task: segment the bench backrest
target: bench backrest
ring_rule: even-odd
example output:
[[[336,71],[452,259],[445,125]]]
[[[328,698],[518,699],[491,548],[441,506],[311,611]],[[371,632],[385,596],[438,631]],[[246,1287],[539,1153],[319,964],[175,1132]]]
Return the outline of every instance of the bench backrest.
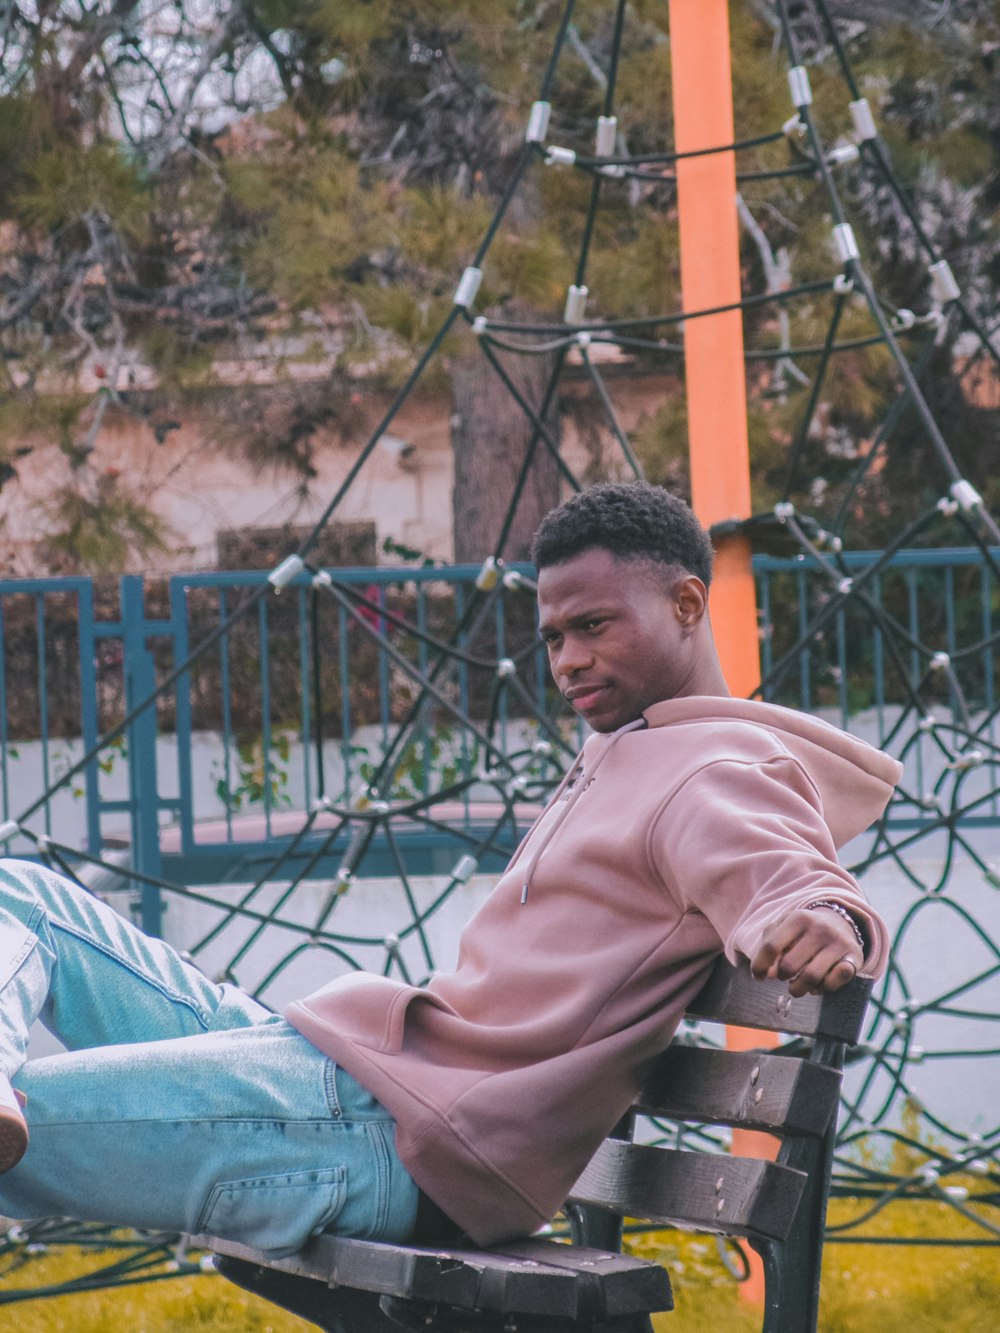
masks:
[[[831,995],[792,998],[784,982],[754,980],[745,964],[736,968],[721,959],[687,1012],[693,1018],[783,1032],[801,1040],[794,1043],[796,1054],[727,1050],[676,1040],[657,1062],[636,1102],[636,1111],[672,1121],[706,1123],[768,1131],[788,1142],[803,1139],[822,1140],[836,1117],[844,1045],[858,1041],[872,982],[857,980]],[[690,1227],[764,1241],[783,1241],[790,1231],[806,1182],[806,1173],[788,1164],[787,1152],[774,1162],[703,1151],[680,1150],[633,1143],[630,1134],[606,1140],[572,1190],[572,1203],[638,1219]]]

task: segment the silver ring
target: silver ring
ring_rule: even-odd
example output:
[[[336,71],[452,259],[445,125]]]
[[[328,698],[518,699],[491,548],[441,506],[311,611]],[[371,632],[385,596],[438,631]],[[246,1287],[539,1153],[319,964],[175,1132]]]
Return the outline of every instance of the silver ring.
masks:
[[[842,963],[846,963],[851,966],[854,974],[856,976],[858,972],[858,965],[855,964],[850,956],[845,955],[840,961]]]

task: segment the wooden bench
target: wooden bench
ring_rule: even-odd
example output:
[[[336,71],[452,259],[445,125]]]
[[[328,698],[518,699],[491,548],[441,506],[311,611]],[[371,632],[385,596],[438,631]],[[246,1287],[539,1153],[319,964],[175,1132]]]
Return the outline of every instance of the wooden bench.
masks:
[[[746,1239],[763,1256],[766,1287],[763,1333],[808,1333],[816,1328],[824,1225],[844,1049],[859,1037],[872,983],[857,980],[831,996],[792,998],[783,982],[755,981],[745,966],[734,968],[721,959],[687,1013],[693,1018],[783,1032],[792,1039],[776,1051],[731,1051],[677,1038],[657,1062],[633,1110],[602,1145],[577,1183],[565,1208],[574,1243],[532,1238],[485,1250],[402,1246],[319,1235],[293,1257],[275,1261],[249,1248],[208,1236],[194,1241],[216,1252],[216,1266],[226,1277],[334,1333],[399,1333],[400,1328],[463,1333],[652,1333],[651,1314],[673,1308],[669,1277],[661,1266],[620,1253],[624,1217]],[[777,1162],[737,1157],[711,1150],[675,1149],[632,1141],[636,1116],[769,1131],[782,1139]]]

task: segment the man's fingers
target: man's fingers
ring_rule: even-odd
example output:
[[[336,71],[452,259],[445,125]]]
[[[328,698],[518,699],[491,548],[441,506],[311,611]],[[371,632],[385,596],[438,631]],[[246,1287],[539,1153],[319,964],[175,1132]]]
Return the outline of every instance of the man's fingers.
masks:
[[[838,990],[856,976],[862,960],[857,952],[844,954],[835,949],[825,949],[809,960],[789,981],[789,993],[796,997],[811,993],[818,994]]]
[[[751,972],[757,979],[787,975],[792,975],[779,970],[777,966],[794,946],[804,931],[806,925],[801,919],[805,914],[795,913],[785,918],[766,932],[755,956],[751,961]]]
[[[835,990],[846,984],[854,974],[851,967],[859,968],[863,961],[849,926],[834,913],[799,909],[788,914],[765,932],[756,955],[751,961],[751,970],[758,979],[769,977],[788,981],[790,994],[797,996],[812,992]]]

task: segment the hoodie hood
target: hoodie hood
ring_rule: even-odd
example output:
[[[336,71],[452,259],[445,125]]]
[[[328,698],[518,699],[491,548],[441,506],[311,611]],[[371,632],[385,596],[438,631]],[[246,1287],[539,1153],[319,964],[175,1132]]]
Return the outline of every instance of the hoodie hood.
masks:
[[[902,774],[902,765],[882,751],[812,715],[757,701],[720,696],[691,696],[653,704],[644,714],[648,727],[662,728],[677,724],[746,723],[768,730],[801,764],[817,788],[823,804],[823,814],[837,848],[867,829],[881,814]]]

